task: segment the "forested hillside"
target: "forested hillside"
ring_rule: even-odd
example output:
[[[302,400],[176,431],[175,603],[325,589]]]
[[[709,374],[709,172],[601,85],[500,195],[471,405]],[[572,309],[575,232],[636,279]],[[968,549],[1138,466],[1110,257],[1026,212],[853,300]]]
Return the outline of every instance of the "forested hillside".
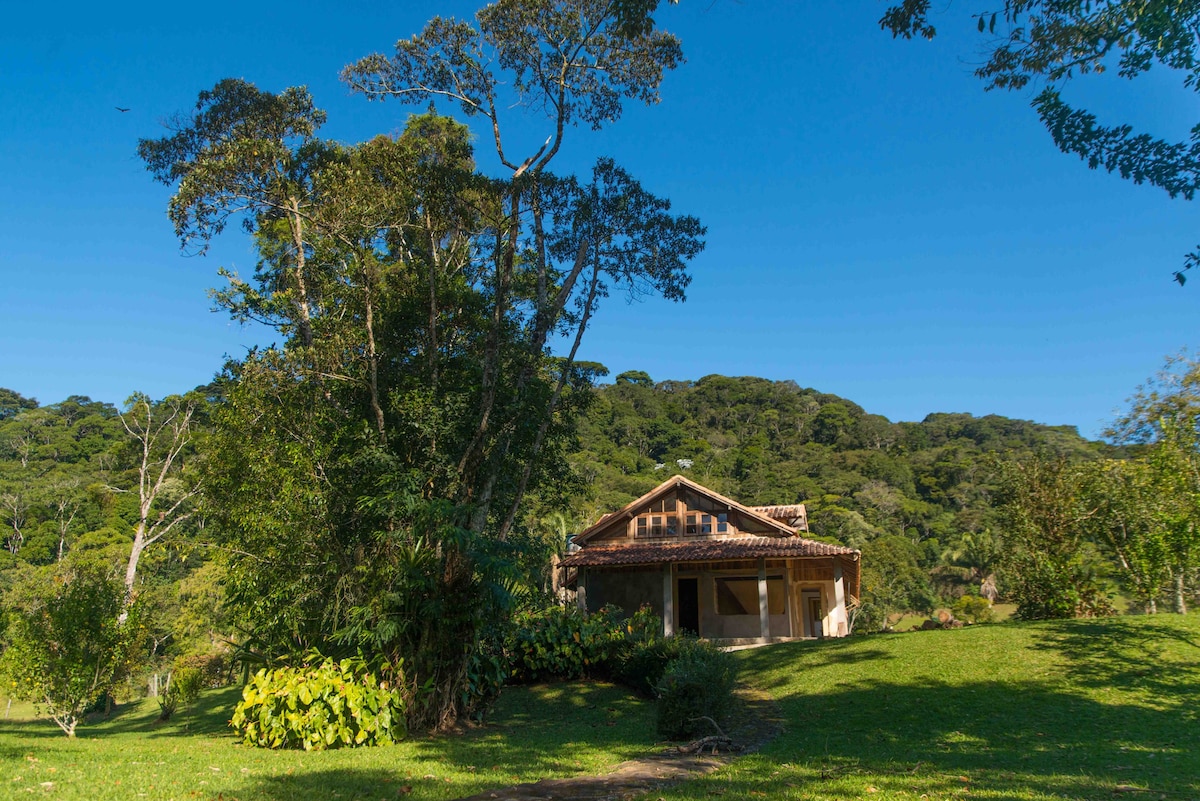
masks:
[[[228,650],[222,639],[232,633],[223,617],[217,566],[203,540],[204,520],[188,506],[187,469],[199,456],[190,437],[195,428],[204,424],[199,397],[192,404],[184,437],[172,443],[169,436],[159,436],[145,454],[137,434],[147,419],[141,411],[152,408],[151,424],[168,424],[160,434],[170,433],[171,413],[181,409],[170,400],[157,404],[130,403],[124,415],[114,405],[78,395],[44,406],[11,390],[0,388],[0,527],[4,549],[0,551],[0,593],[7,610],[32,601],[26,582],[44,568],[67,563],[119,576],[128,573],[134,539],[140,527],[151,539],[129,579],[140,601],[150,670],[176,656]],[[150,467],[148,485],[160,484],[159,493],[142,513],[141,466]],[[171,445],[179,446],[174,460],[160,482],[154,468]]]
[[[865,550],[868,590],[878,595],[886,584],[895,595],[884,604],[890,608],[922,607],[935,602],[930,593],[955,595],[977,585],[993,573],[1001,558],[1002,525],[992,504],[1000,461],[1024,461],[1035,453],[1074,461],[1126,456],[1126,448],[1085,440],[1073,426],[1050,426],[993,415],[980,417],[959,413],[934,413],[919,422],[895,422],[868,412],[853,401],[785,381],[711,375],[696,381],[654,381],[642,371],[631,371],[596,389],[594,401],[580,427],[580,448],[572,461],[594,492],[577,510],[581,522],[626,503],[676,472],[748,504],[806,503],[812,535]],[[884,577],[873,570],[883,565],[891,572]]]
[[[1002,564],[1004,527],[993,504],[1000,462],[1022,462],[1037,454],[1063,457],[1072,462],[1124,456],[1129,449],[1083,439],[1073,427],[1044,425],[992,415],[936,413],[919,422],[894,422],[868,412],[853,401],[785,381],[711,375],[696,381],[654,381],[646,373],[632,370],[593,390],[593,400],[578,426],[578,449],[570,458],[587,491],[577,494],[566,517],[539,503],[527,509],[527,523],[558,539],[635,498],[676,472],[749,504],[806,503],[812,535],[864,550],[868,592],[881,610],[920,609],[979,588]],[[123,566],[138,519],[137,448],[112,405],[77,396],[45,407],[8,390],[0,410],[0,502],[5,544],[0,571],[23,564],[49,565],[69,554]],[[187,520],[167,545],[148,550],[137,584],[154,590],[163,654],[205,646],[188,638],[205,638],[214,616],[201,607],[215,601],[217,564],[198,572],[209,554],[196,544],[202,520]]]
[[[1072,426],[1051,426],[992,415],[933,414],[918,422],[891,422],[853,402],[784,381],[711,375],[696,381],[654,381],[645,372],[620,373],[613,384],[596,386],[576,429],[575,480],[561,486],[571,506],[557,511],[551,494],[529,499],[516,532],[545,544],[528,552],[545,555],[602,513],[622,506],[677,472],[751,505],[806,503],[809,509],[810,536],[864,550],[864,603],[859,612],[859,631],[886,626],[889,616],[910,610],[929,611],[964,595],[1005,596],[1018,573],[1010,556],[1017,541],[1030,553],[1027,537],[1013,537],[997,501],[1005,465],[1037,464],[1039,458],[1060,459],[1061,464],[1110,464],[1142,446],[1120,447],[1083,439]],[[240,479],[218,463],[210,416],[229,403],[213,393],[192,393],[187,402],[190,426],[181,440],[164,430],[145,458],[137,427],[148,413],[161,423],[183,408],[180,398],[119,409],[78,395],[48,406],[0,389],[0,522],[4,528],[0,581],[10,596],[32,569],[68,561],[126,573],[132,594],[142,601],[150,637],[143,669],[155,670],[181,658],[227,656],[230,642],[242,643],[252,624],[224,611],[222,584],[228,576],[223,544],[240,547],[223,532],[216,493],[197,506],[186,495],[199,488],[198,474]],[[174,446],[180,449],[159,497],[144,514],[138,502],[141,466],[159,464]],[[1081,570],[1117,585],[1111,550],[1099,535],[1088,540]],[[140,525],[147,540],[177,517],[168,537],[149,541],[135,579],[127,570]]]

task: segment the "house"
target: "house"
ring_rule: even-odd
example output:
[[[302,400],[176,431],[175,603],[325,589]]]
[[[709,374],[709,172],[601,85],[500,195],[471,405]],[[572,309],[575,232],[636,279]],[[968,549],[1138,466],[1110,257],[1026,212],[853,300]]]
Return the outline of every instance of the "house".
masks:
[[[808,531],[805,506],[747,507],[682,476],[673,477],[617,512],[606,515],[573,539],[579,549],[561,561],[580,607],[592,611],[611,603],[631,612],[648,603],[662,617],[665,636],[685,630],[719,641],[756,641],[847,636],[850,627],[847,609],[859,599],[859,550],[806,539],[799,534]]]

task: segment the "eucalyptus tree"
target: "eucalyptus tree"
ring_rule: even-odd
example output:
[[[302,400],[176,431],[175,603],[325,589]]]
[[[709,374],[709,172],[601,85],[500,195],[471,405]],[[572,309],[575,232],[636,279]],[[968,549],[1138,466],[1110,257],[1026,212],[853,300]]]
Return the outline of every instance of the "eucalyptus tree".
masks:
[[[133,471],[136,475],[133,489],[110,487],[114,492],[135,492],[137,497],[136,520],[133,526],[133,539],[124,573],[127,605],[133,603],[139,563],[146,548],[162,540],[191,518],[194,512],[193,500],[201,487],[192,474],[184,472],[184,460],[193,438],[193,419],[196,409],[195,402],[179,396],[171,396],[155,404],[148,396],[139,393],[130,397],[119,419],[128,436],[133,456]]]
[[[668,217],[669,203],[647,193],[609,158],[597,161],[589,187],[555,178],[547,172],[572,126],[585,125],[596,130],[619,119],[625,99],[656,103],[664,73],[683,61],[678,39],[651,26],[631,37],[619,30],[616,12],[610,0],[575,0],[558,4],[542,0],[502,0],[478,12],[478,29],[465,21],[434,18],[419,35],[397,42],[393,56],[373,54],[344,69],[342,78],[369,98],[421,103],[442,99],[454,102],[466,116],[486,119],[497,159],[510,178],[499,189],[504,217],[491,236],[482,278],[493,298],[480,378],[482,392],[474,430],[456,468],[465,481],[459,499],[474,506],[472,529],[483,530],[512,443],[513,411],[519,412],[550,336],[566,336],[571,345],[534,437],[534,452],[540,449],[596,304],[615,283],[633,292],[654,291],[669,299],[682,300],[688,282],[683,263],[699,251],[702,229],[694,219]],[[550,133],[539,147],[518,151],[508,137],[500,92],[506,86],[527,107],[545,110]],[[499,389],[504,376],[501,343],[504,327],[514,322],[521,328],[527,355],[512,377],[515,403],[503,409]],[[511,528],[534,463],[528,462],[498,530],[503,539]]]
[[[615,291],[684,299],[687,262],[702,249],[702,226],[647,191],[612,159],[600,159],[586,177],[558,176],[548,169],[576,124],[599,128],[618,119],[624,100],[655,101],[664,72],[682,60],[676,38],[654,30],[632,39],[615,34],[612,7],[592,0],[503,0],[480,11],[476,24],[436,18],[417,36],[400,42],[393,57],[371,56],[347,68],[345,80],[368,96],[421,103],[450,98],[464,114],[487,119],[503,177],[480,170],[467,127],[433,110],[411,117],[401,135],[345,146],[316,138],[324,117],[302,88],[272,95],[240,81],[220,81],[170,138],[143,141],[139,149],[154,177],[176,188],[169,210],[185,247],[205,242],[236,216],[255,238],[261,262],[251,281],[234,275],[215,298],[237,318],[262,320],[284,334],[286,342],[229,365],[225,397],[215,410],[206,492],[209,516],[224,534],[230,569],[228,584],[252,647],[274,656],[309,648],[361,648],[404,663],[408,679],[430,689],[414,707],[416,725],[448,723],[471,702],[472,662],[482,632],[499,614],[517,551],[539,540],[524,523],[530,499],[557,502],[573,484],[564,457],[574,420],[597,368],[575,358],[602,299]],[[543,145],[516,156],[502,119],[502,85],[546,113],[550,136]]]

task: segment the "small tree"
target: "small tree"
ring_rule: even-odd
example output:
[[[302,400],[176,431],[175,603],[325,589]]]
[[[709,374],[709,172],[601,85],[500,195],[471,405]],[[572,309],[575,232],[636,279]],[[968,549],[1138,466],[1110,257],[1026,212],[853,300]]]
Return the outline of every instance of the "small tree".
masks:
[[[1169,525],[1174,518],[1171,513],[1178,507],[1176,494],[1170,491],[1171,477],[1168,471],[1154,470],[1154,465],[1143,460],[1111,460],[1090,465],[1085,473],[1084,496],[1088,505],[1096,511],[1086,523],[1093,539],[1112,555],[1119,566],[1125,588],[1142,606],[1147,615],[1157,613],[1157,600],[1168,580],[1171,563],[1168,543]]]
[[[1062,459],[1040,455],[1022,462],[1012,462],[1003,466],[999,496],[1001,511],[1007,525],[1006,540],[1012,545],[1004,567],[1009,595],[1017,604],[1016,616],[1021,619],[1041,619],[1112,614],[1111,605],[1098,582],[1085,530],[1098,510],[1088,503],[1084,491],[1084,470]]]
[[[79,568],[27,574],[10,595],[17,603],[8,610],[8,647],[0,663],[1,672],[10,681],[13,695],[33,702],[50,716],[70,738],[85,710],[95,700],[108,694],[129,668],[141,628],[136,605],[130,607],[124,625],[118,621],[125,608],[126,591],[122,581],[94,568]]]

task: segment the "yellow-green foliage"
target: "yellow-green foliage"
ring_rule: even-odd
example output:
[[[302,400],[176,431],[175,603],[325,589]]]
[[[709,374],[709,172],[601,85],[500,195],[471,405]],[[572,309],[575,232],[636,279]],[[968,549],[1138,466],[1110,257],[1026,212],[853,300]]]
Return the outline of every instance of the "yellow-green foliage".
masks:
[[[337,662],[327,659],[315,667],[261,669],[244,688],[242,700],[235,709],[230,723],[247,744],[270,748],[303,748],[308,751],[329,748],[393,744],[406,735],[404,698],[399,688],[377,678],[361,660],[347,659]]]
[[[995,614],[991,603],[985,598],[969,595],[964,595],[953,605],[953,612],[955,616],[973,623],[988,623],[995,621]]]

